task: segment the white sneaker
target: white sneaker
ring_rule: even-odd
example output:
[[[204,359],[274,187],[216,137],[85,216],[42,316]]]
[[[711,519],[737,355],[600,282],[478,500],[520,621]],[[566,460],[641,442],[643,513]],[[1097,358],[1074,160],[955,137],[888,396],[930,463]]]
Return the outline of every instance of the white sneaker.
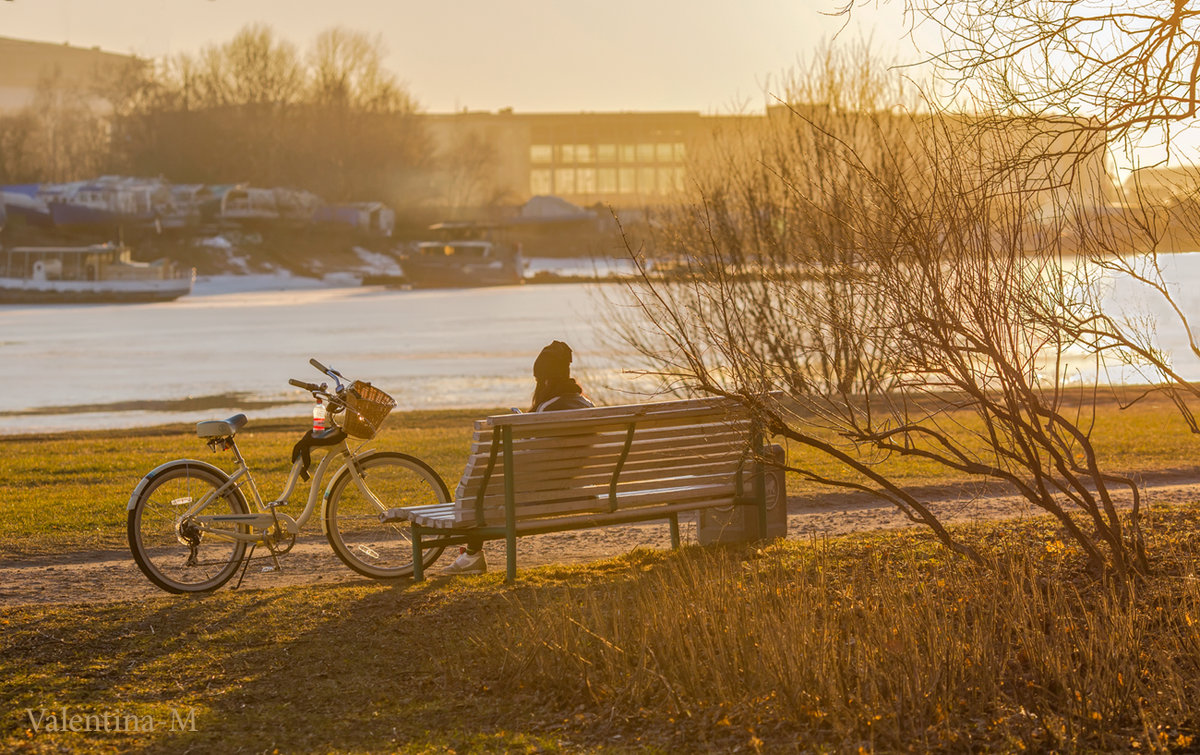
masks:
[[[442,570],[442,574],[449,575],[469,575],[486,573],[487,569],[486,563],[482,549],[472,555],[464,548],[460,548],[459,556],[448,566]]]

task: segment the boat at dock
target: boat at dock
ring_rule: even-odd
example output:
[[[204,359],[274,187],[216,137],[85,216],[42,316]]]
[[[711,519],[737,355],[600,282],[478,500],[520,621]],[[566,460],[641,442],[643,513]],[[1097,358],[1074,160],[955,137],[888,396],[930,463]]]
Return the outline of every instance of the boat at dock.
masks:
[[[174,300],[191,292],[195,278],[195,268],[182,269],[166,258],[148,262],[134,261],[129,247],[112,243],[84,246],[11,247],[0,252],[0,304],[31,303],[157,302]]]
[[[417,243],[413,251],[401,258],[400,264],[408,284],[415,288],[447,288],[513,285],[522,283],[524,278],[524,264],[519,251],[500,246],[490,241],[458,239],[454,240]]]

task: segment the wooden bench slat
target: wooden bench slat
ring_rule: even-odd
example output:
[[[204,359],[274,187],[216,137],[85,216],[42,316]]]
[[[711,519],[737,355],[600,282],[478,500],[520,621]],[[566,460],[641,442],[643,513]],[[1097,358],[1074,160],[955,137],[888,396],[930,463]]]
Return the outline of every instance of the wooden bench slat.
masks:
[[[706,458],[690,457],[685,459],[656,461],[652,460],[638,462],[634,465],[627,464],[621,469],[618,479],[618,485],[641,480],[674,478],[688,475],[719,474],[734,475],[742,461],[738,456],[722,455]],[[573,468],[560,468],[524,475],[516,473],[514,489],[519,492],[546,489],[556,489],[568,485],[611,484],[614,468],[613,464],[597,467]],[[490,494],[494,483],[497,487],[496,492],[502,491],[504,477],[501,475],[488,484]],[[470,485],[467,489],[478,493],[479,485]]]
[[[664,521],[670,514],[694,510],[729,502],[723,498],[713,499],[701,499],[647,508],[629,510],[623,509],[613,514],[584,515],[558,518],[532,519],[517,523],[518,534],[522,529],[522,525],[527,529],[537,528],[551,531],[571,525],[590,526],[601,526],[607,522],[619,521],[631,514],[640,514],[645,520],[652,521],[660,517],[648,516],[652,513],[661,513]]]
[[[685,463],[648,466],[640,462],[637,468],[622,467],[618,483],[619,487],[629,483],[651,480],[661,480],[715,474],[730,476],[735,475],[741,459],[724,456],[707,461],[688,458]],[[612,467],[605,466],[580,469],[561,469],[546,473],[516,477],[518,496],[530,492],[565,489],[595,485],[609,486],[612,476]],[[456,492],[455,499],[464,505],[473,505],[480,486],[473,485]],[[488,490],[490,496],[503,494],[504,484],[502,475],[489,481]]]
[[[718,435],[685,439],[673,444],[670,439],[658,439],[641,441],[635,438],[626,455],[627,460],[650,458],[672,459],[693,456],[711,457],[715,454],[739,455],[748,445],[744,434],[729,433]],[[512,454],[515,473],[559,467],[601,466],[613,463],[625,453],[624,445],[607,444],[596,448],[578,447],[529,449]],[[471,464],[464,471],[462,479],[469,480],[485,474],[490,453],[471,456]],[[498,454],[497,467],[502,455]]]
[[[726,450],[747,445],[745,435],[736,432],[719,435],[699,436],[673,441],[669,438],[640,441],[635,437],[630,449],[630,455],[642,455],[652,452],[666,452],[677,448],[679,454],[688,453],[694,450],[707,448]],[[579,446],[557,446],[551,441],[547,441],[543,447],[514,450],[513,456],[515,468],[522,464],[549,461],[553,459],[593,458],[601,459],[610,456],[614,458],[620,455],[623,446],[607,444],[599,447]],[[486,453],[472,454],[468,461],[468,469],[473,472],[475,467],[485,469],[490,457],[490,449]],[[497,466],[502,457],[502,453],[497,453]]]
[[[585,423],[581,422],[541,425],[524,427],[521,433],[513,432],[513,443],[518,445],[531,439],[536,439],[581,436],[622,436],[633,423],[640,433],[652,430],[672,431],[687,435],[687,429],[692,427],[699,428],[707,426],[715,428],[742,429],[750,425],[751,419],[744,415],[708,414],[695,416],[646,418],[614,423]],[[490,442],[494,432],[490,427],[472,433],[472,442]],[[670,432],[659,432],[665,436]]]
[[[420,505],[416,506],[404,507],[405,510],[415,512],[422,514],[435,514],[443,510],[452,511],[456,508],[456,504],[453,500],[445,503]]]
[[[648,480],[622,484],[617,491],[618,507],[633,496],[648,491],[668,491],[672,494],[688,488],[706,488],[715,485],[725,485],[732,493],[736,483],[727,475],[706,475],[689,481],[679,478],[672,480]],[[522,510],[540,504],[551,504],[557,502],[573,503],[580,500],[603,499],[603,506],[608,507],[608,485],[594,485],[575,489],[534,491],[523,492],[516,497],[519,518]],[[504,508],[504,495],[502,491],[497,494],[485,496],[483,503],[484,510]],[[457,510],[464,511],[466,520],[474,516],[475,500],[458,501]]]
[[[736,412],[714,412],[709,409],[692,409],[674,413],[659,413],[635,414],[615,421],[611,418],[590,418],[585,415],[572,419],[561,416],[556,416],[552,423],[544,420],[540,423],[528,422],[512,428],[514,437],[522,437],[527,435],[550,432],[560,427],[567,431],[611,427],[618,427],[633,422],[641,426],[653,427],[660,426],[677,426],[702,422],[736,421],[746,415]],[[565,415],[589,410],[554,412],[555,415]],[[510,415],[514,417],[535,417],[531,415]]]
[[[668,502],[663,499],[652,499],[625,507],[620,507],[614,514],[607,510],[583,509],[567,510],[557,513],[550,508],[543,508],[540,516],[524,516],[517,520],[516,525],[519,532],[522,526],[545,526],[549,523],[573,521],[577,519],[587,519],[600,520],[610,517],[637,515],[649,516],[659,510],[665,516],[673,511],[684,511],[730,504],[732,499],[723,492],[710,496],[698,491],[696,496],[678,498]],[[470,532],[475,520],[457,522],[442,518],[417,516],[413,519],[423,527],[435,527],[441,529],[456,529],[461,532]],[[504,521],[504,511],[488,511],[485,527],[503,526]]]
[[[734,494],[733,486],[716,484],[684,488],[676,490],[646,491],[627,493],[619,499],[618,512],[626,512],[647,508],[657,508],[667,505],[695,500],[718,501],[725,505],[732,503]],[[606,497],[589,500],[585,499],[524,505],[518,507],[517,522],[555,517],[569,514],[610,513]],[[484,520],[486,525],[503,525],[505,518],[503,506],[484,508]],[[475,524],[474,512],[456,512],[457,527],[470,527]]]
[[[522,448],[539,441],[552,440],[579,445],[588,442],[595,444],[602,443],[623,442],[628,430],[628,424],[618,426],[593,429],[563,428],[561,432],[534,433],[513,438],[514,449]],[[747,432],[751,422],[747,419],[735,421],[690,422],[667,426],[635,424],[635,435],[646,439],[684,437],[714,433]],[[472,439],[472,451],[478,446],[490,448],[493,434],[489,431],[475,434]]]
[[[518,499],[518,510],[537,505],[547,505],[559,502],[573,504],[580,501],[601,500],[603,508],[609,508],[608,485],[592,485],[571,489],[532,491],[522,494]],[[682,478],[663,480],[651,480],[632,483],[617,490],[618,507],[630,496],[647,491],[669,491],[674,492],[688,488],[701,487],[712,485],[728,485],[732,491],[736,484],[726,476],[713,475],[700,478],[694,483],[685,482]],[[483,506],[485,512],[490,509],[501,509],[504,505],[504,495],[484,497]],[[464,512],[464,518],[469,519],[474,516],[475,504],[473,500],[469,502],[460,501],[454,510]]]
[[[675,468],[717,464],[726,461],[733,463],[740,461],[744,455],[741,451],[737,453],[692,451],[693,453],[665,455],[659,452],[630,455],[622,468],[622,477],[628,472],[646,470],[669,470]],[[523,472],[552,475],[604,469],[611,473],[615,457],[595,464],[591,460],[549,460],[542,462],[530,462],[516,468],[517,475]],[[583,466],[575,466],[576,461],[580,462]]]
[[[573,516],[534,518],[519,521],[515,524],[519,535],[524,530],[536,528],[551,531],[578,522],[582,523],[581,527],[592,526],[601,526],[607,521],[626,519],[632,515],[651,521],[660,517],[654,514],[661,514],[661,518],[665,519],[672,513],[684,512],[712,506],[728,505],[730,501],[725,497],[720,496],[713,498],[701,498],[657,506],[622,509],[615,513],[584,513]],[[410,519],[423,527],[468,532],[471,528],[450,519],[418,516]],[[501,521],[491,521],[485,526],[496,526]]]
[[[630,417],[642,417],[654,414],[671,413],[675,414],[691,411],[712,411],[719,408],[737,409],[740,405],[734,401],[720,397],[703,397],[695,399],[686,399],[570,410],[552,412],[554,419],[566,422],[572,422],[580,419],[595,420]],[[496,414],[485,419],[490,427],[510,425],[515,428],[522,425],[542,423],[546,421],[546,413]]]
[[[705,450],[698,447],[685,454],[668,454],[669,449],[631,453],[625,464],[633,471],[659,470],[666,474],[676,467],[705,465],[716,466],[731,462],[730,474],[735,474],[737,464],[748,458],[747,447],[739,443]],[[552,460],[545,465],[534,464],[514,466],[514,479],[519,491],[531,478],[544,475],[549,479],[569,478],[581,474],[602,474],[606,481],[610,480],[618,457],[614,454],[605,464],[581,469],[570,465],[569,460]],[[483,485],[483,471],[461,482],[455,490],[455,498],[459,500],[476,496]],[[504,473],[494,470],[487,484],[487,494],[492,494],[503,490]],[[625,466],[617,482],[624,478]]]

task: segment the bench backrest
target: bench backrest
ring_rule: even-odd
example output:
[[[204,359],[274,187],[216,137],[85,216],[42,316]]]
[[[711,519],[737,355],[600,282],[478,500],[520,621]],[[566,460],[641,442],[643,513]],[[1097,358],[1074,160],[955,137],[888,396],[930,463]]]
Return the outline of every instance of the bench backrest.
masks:
[[[546,518],[675,504],[730,503],[740,492],[739,474],[750,454],[753,429],[749,415],[742,406],[728,399],[709,398],[539,413],[498,415],[476,422],[469,460],[455,494],[455,522],[479,525],[503,524],[506,485],[511,484],[518,519]],[[511,436],[512,481],[506,480],[504,437]]]

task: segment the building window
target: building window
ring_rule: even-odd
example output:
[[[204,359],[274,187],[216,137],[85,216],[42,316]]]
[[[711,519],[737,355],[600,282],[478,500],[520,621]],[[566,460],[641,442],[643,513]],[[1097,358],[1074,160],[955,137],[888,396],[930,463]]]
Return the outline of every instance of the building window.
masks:
[[[579,168],[576,173],[576,191],[580,194],[595,194],[597,181],[596,168]]]
[[[601,144],[597,146],[597,160],[602,163],[611,163],[617,161],[617,148],[615,144]]]
[[[652,167],[638,167],[638,193],[645,196],[655,193],[655,176],[656,170]]]
[[[674,158],[674,153],[673,144],[667,143],[660,143],[656,145],[656,158],[658,162],[672,162]]]
[[[575,161],[581,163],[590,163],[595,161],[595,152],[592,145],[584,144],[577,144],[575,147]]]
[[[619,192],[622,194],[635,194],[637,190],[636,181],[636,169],[629,167],[621,167],[619,170]]]
[[[531,195],[549,195],[553,194],[552,172],[548,169],[537,169],[530,171],[530,191]]]
[[[631,144],[622,144],[620,147],[620,161],[626,163],[636,162],[636,146]]]
[[[548,163],[553,162],[553,150],[551,145],[536,144],[530,146],[530,162],[535,164]]]
[[[599,168],[597,171],[597,191],[602,194],[614,194],[618,192],[617,173],[617,169],[613,168]]]
[[[554,173],[554,193],[560,196],[576,193],[575,169],[556,169]]]
[[[682,143],[674,143],[674,161],[679,162],[683,162],[686,158],[686,154],[685,145]]]
[[[686,185],[686,170],[682,167],[673,167],[674,177],[674,189],[678,192],[684,192]]]
[[[637,146],[637,162],[652,162],[654,159],[655,148],[653,144],[645,143],[639,143]]]
[[[559,163],[573,163],[576,161],[575,154],[575,145],[570,144],[559,145]]]
[[[669,167],[657,168],[657,189],[659,194],[668,195],[676,192],[681,188],[675,185],[675,170]]]

